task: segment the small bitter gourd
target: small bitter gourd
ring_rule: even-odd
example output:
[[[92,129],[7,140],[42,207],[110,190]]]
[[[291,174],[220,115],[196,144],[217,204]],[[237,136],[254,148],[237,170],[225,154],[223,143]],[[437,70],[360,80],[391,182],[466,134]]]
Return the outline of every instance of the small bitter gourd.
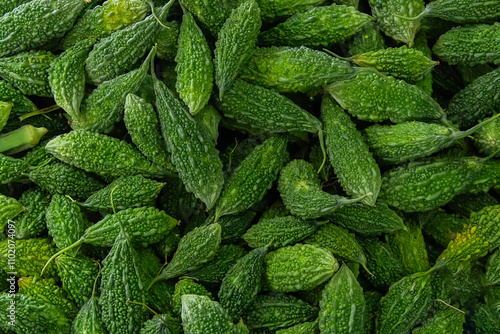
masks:
[[[20,197],[19,202],[21,204],[27,209],[16,218],[15,235],[17,239],[26,239],[39,236],[42,232],[46,230],[46,225],[45,218],[47,209],[50,203],[50,196],[44,191],[38,187],[27,189]]]
[[[180,23],[176,20],[168,22],[164,22],[164,25],[169,28],[162,27],[158,32],[156,37],[157,51],[157,57],[162,60],[173,61],[176,55],[178,46],[178,38],[180,30]]]
[[[261,26],[260,10],[255,0],[247,0],[232,11],[231,14],[220,30],[214,53],[215,77],[215,81],[219,90],[219,97],[222,101],[225,92],[231,88],[234,81],[241,71],[243,67],[255,51],[257,39]]]
[[[0,153],[0,184],[7,184],[11,182],[15,181],[21,178],[23,173],[28,170],[28,165],[25,160],[13,158],[9,156],[4,155]]]
[[[355,197],[366,196],[362,202],[374,206],[380,189],[381,181],[380,170],[361,134],[356,128],[355,124],[339,105],[329,96],[325,94],[321,104],[321,117],[324,127],[326,148],[330,162],[333,167],[335,173],[338,177],[341,185],[348,195]]]
[[[278,190],[286,207],[292,214],[305,219],[315,219],[328,215],[342,206],[358,202],[364,198],[353,199],[349,199],[336,195],[330,194],[322,190],[321,183],[318,175],[310,163],[303,160],[294,160],[289,163],[281,170],[278,182]]]
[[[218,139],[219,133],[219,124],[222,118],[218,111],[210,104],[206,104],[194,117],[201,126],[205,129],[207,133],[213,140],[216,144]]]
[[[440,36],[432,50],[439,58],[452,65],[459,64],[465,64],[471,66],[489,63],[500,64],[500,47],[497,42],[500,37],[500,22],[496,22],[491,25],[482,24],[461,26],[452,29]]]
[[[239,77],[244,80],[250,83],[272,89],[282,93],[291,92],[301,92],[305,93],[311,90],[321,88],[324,84],[329,84],[352,73],[352,68],[347,62],[327,55],[326,53],[308,48],[303,46],[299,47],[288,47],[268,47],[258,48],[242,71]]]
[[[499,153],[500,148],[500,122],[496,118],[493,122],[489,123],[477,131],[473,137],[474,145],[477,149],[482,155],[489,156],[495,154],[495,158],[499,156],[498,151]]]
[[[78,315],[72,324],[72,333],[79,333],[106,334],[108,333],[103,324],[101,317],[101,311],[99,307],[98,298],[93,296],[80,308]]]
[[[363,248],[367,261],[367,265],[370,269],[372,275],[366,272],[365,275],[374,286],[378,288],[386,288],[403,277],[404,273],[403,267],[398,257],[392,250],[388,244],[375,239],[360,239],[359,242]]]
[[[464,313],[460,311],[450,307],[436,313],[432,318],[430,318],[424,321],[421,326],[413,330],[411,334],[462,334],[464,330],[463,326],[465,321],[465,317]]]
[[[172,296],[172,300],[171,304],[172,308],[172,312],[177,316],[181,315],[182,304],[181,299],[182,296],[192,294],[192,295],[205,296],[213,300],[212,294],[202,285],[197,283],[190,279],[182,279],[176,283],[174,292]]]
[[[0,194],[0,231],[3,231],[5,227],[9,222],[9,221],[13,219],[25,210],[22,204],[18,202],[15,198],[10,197]]]
[[[26,239],[16,240],[15,247],[16,245],[16,255],[15,270],[19,277],[35,276],[39,275],[47,260],[55,253],[55,249],[49,239],[45,238],[33,238],[31,239]],[[9,244],[8,239],[0,242],[0,268],[7,272],[12,272],[12,268],[8,264]],[[46,269],[47,276],[51,277],[55,275],[55,266],[50,264]]]
[[[319,328],[321,333],[329,334],[340,333],[360,333],[364,332],[365,300],[362,288],[349,268],[344,263],[339,271],[334,275],[325,287],[322,293],[322,297],[320,302],[319,323]]]
[[[62,195],[67,195],[76,200],[82,200],[103,188],[102,182],[92,175],[76,167],[59,162],[55,162],[40,166],[32,170],[29,175],[30,180],[46,191],[53,195],[57,194]]]
[[[140,174],[146,176],[164,175],[160,168],[150,162],[135,148],[130,144],[115,138],[105,135],[87,131],[71,131],[71,132],[61,135],[53,139],[46,144],[46,150],[60,160],[88,172],[92,172],[105,177],[111,176],[134,175]]]
[[[486,270],[485,277],[487,283],[488,281],[488,284],[497,285],[500,283],[500,250],[498,250],[489,256],[488,261],[486,265]]]
[[[344,109],[359,119],[374,122],[389,120],[394,123],[417,120],[435,120],[444,119],[445,113],[436,101],[417,87],[407,83],[405,81],[386,76],[372,69],[359,69],[356,76],[353,78],[336,82],[328,86],[326,89]]]
[[[267,254],[265,260],[265,268],[266,288],[272,291],[289,292],[312,289],[331,278],[334,273],[338,270],[339,264],[331,252],[326,249],[306,244],[295,244],[297,245],[283,247]]]
[[[214,72],[210,48],[201,30],[196,23],[192,14],[186,12],[183,16],[178,39],[178,47],[175,61],[177,65],[175,69],[177,75],[176,86],[176,90],[180,97],[188,107],[191,114],[196,115],[206,105],[212,93]]]
[[[333,4],[329,6],[321,6],[313,8],[305,12],[297,13],[285,21],[270,29],[261,33],[259,37],[259,43],[263,45],[314,46],[329,46],[330,44],[341,43],[360,30],[363,25],[373,20],[372,16],[359,12],[355,7]]]
[[[37,110],[37,108],[33,102],[21,93],[18,89],[14,88],[11,84],[4,80],[0,80],[0,101],[12,103],[12,108],[11,112],[9,116],[9,122],[12,122],[14,117],[22,116],[23,115]]]
[[[369,52],[381,50],[386,48],[385,41],[382,35],[378,26],[375,22],[370,22],[365,24],[358,33],[354,35],[348,43],[349,47],[349,52],[352,56]]]
[[[421,213],[418,219],[421,224],[424,223],[422,228],[424,233],[436,241],[436,243],[443,247],[446,247],[450,241],[456,238],[458,233],[462,231],[464,227],[468,222],[468,218],[462,217],[452,214],[445,213],[444,211],[428,211],[430,212]]]
[[[224,215],[235,214],[242,212],[261,200],[276,179],[281,168],[285,160],[288,140],[285,136],[275,135],[258,146],[243,160],[230,177],[221,195],[216,208],[215,217],[215,222]]]
[[[0,76],[18,89],[25,95],[35,95],[45,97],[52,97],[52,93],[50,88],[48,71],[56,56],[49,51],[28,51],[9,57],[0,58]]]
[[[182,305],[182,310],[181,314],[184,333],[189,334],[203,333],[206,334],[233,334],[233,323],[227,313],[217,301],[211,301],[207,296],[200,296],[192,294],[188,294],[181,297]],[[210,322],[206,320],[210,318]]]
[[[72,27],[77,17],[84,8],[86,2],[82,0],[33,0],[20,5],[13,10],[0,17],[0,56],[10,55],[22,51],[31,49],[43,45],[53,39],[61,37]]]

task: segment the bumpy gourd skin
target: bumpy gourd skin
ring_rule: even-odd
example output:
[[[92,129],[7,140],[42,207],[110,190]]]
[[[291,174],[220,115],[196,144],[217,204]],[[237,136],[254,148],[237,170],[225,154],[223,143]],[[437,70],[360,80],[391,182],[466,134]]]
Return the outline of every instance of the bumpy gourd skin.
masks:
[[[7,323],[11,320],[7,317],[10,313],[8,309],[13,299],[15,303],[16,318],[15,321],[17,333],[44,334],[52,333],[57,334],[67,334],[70,328],[70,321],[59,308],[41,299],[35,298],[18,293],[14,295],[14,300],[8,293],[0,293],[0,329],[9,330],[13,328]]]
[[[450,214],[437,210],[423,213],[418,216],[418,221],[424,224],[422,228],[424,233],[431,237],[438,244],[443,247],[447,246],[451,240],[456,239],[457,233],[461,232],[469,219],[455,214]]]
[[[148,320],[142,327],[140,334],[182,334],[182,326],[180,320],[171,316],[168,312],[163,314],[155,315],[152,319]]]
[[[23,4],[17,7],[13,10],[0,18],[0,56],[10,55],[22,51],[34,48],[43,45],[51,40],[55,38],[62,37],[66,31],[70,29],[77,17],[84,8],[85,2],[81,0],[35,0]]]
[[[98,298],[92,296],[80,309],[78,314],[76,318],[72,324],[72,333],[93,334],[106,334],[108,333],[105,328],[101,318],[101,311],[98,305]]]
[[[331,83],[352,73],[352,67],[346,62],[330,56],[323,52],[311,49],[303,46],[297,47],[278,47],[274,46],[266,48],[258,48],[254,55],[250,58],[247,64],[240,74],[240,78],[250,83],[272,89],[282,93],[291,92],[307,92],[313,89],[321,88],[323,85]]]
[[[236,214],[242,212],[261,200],[276,179],[286,157],[286,150],[288,141],[285,136],[275,135],[254,149],[241,163],[235,170],[229,179],[221,195],[216,208],[215,220],[225,215]]]
[[[306,244],[297,244],[293,246],[287,246],[267,254],[265,260],[265,271],[266,285],[271,291],[290,292],[313,289],[315,287],[326,281],[338,270],[339,266],[337,261],[330,251],[321,248]]]
[[[47,238],[34,238],[30,239],[26,239],[16,240],[16,260],[15,269],[20,277],[35,276],[39,275],[47,260],[55,253],[55,249]],[[8,265],[8,240],[5,240],[0,243],[0,268],[8,272],[12,272]],[[46,276],[50,277],[55,275],[55,265],[49,265],[45,271]]]
[[[356,129],[356,125],[351,119],[333,99],[326,94],[323,98],[321,106],[321,119],[324,126],[326,147],[330,162],[343,188],[348,195],[355,197],[369,195],[361,201],[369,205],[374,205],[380,190],[381,181],[380,170],[372,155],[362,137],[361,133]]]
[[[358,11],[353,7],[333,4],[329,6],[320,6],[305,12],[298,13],[275,27],[261,33],[259,37],[259,43],[266,46],[273,45],[306,46],[327,46],[336,43],[341,43],[361,29],[362,26],[374,19],[370,16]]]
[[[6,81],[0,79],[0,101],[7,102],[11,103],[13,106],[9,118],[10,123],[14,118],[28,113],[37,110],[37,108],[34,103],[22,94],[21,92]]]
[[[46,97],[52,97],[52,93],[49,85],[48,74],[48,70],[56,57],[55,55],[48,51],[28,51],[9,57],[0,58],[0,76],[21,91],[25,95],[34,95]]]
[[[4,15],[4,14],[9,12],[16,8],[18,6],[30,1],[31,0],[4,0],[0,5],[0,15]]]
[[[319,326],[321,333],[329,334],[340,333],[363,333],[364,329],[365,305],[365,299],[363,293],[363,289],[350,269],[344,264],[337,273],[336,273],[325,287],[322,293],[322,297],[320,303],[319,322]]]
[[[452,308],[446,308],[438,313],[432,317],[423,322],[421,327],[419,327],[413,330],[412,334],[462,334],[464,329],[463,330],[463,326],[465,321],[465,314]]]
[[[21,239],[26,239],[39,236],[42,232],[46,230],[45,218],[47,209],[50,203],[50,196],[44,191],[38,187],[25,190],[18,201],[27,209],[16,218],[15,233],[16,238]]]
[[[476,132],[473,138],[474,142],[474,146],[478,149],[479,152],[485,156],[489,156],[497,152],[496,157],[500,154],[497,153],[500,148],[500,121],[495,120],[480,129]]]
[[[428,58],[432,60],[432,52],[430,48],[428,43],[428,39],[425,31],[421,30],[417,35],[415,39],[415,43],[413,48],[420,51]],[[418,87],[422,90],[429,95],[432,95],[433,91],[433,79],[432,70],[422,76],[424,77],[415,83],[417,87]]]
[[[84,15],[78,20],[70,31],[66,35],[62,47],[65,51],[81,41],[91,37],[101,39],[110,35],[114,32],[142,20],[151,7],[145,2],[140,0],[108,0],[101,6],[97,6],[90,10],[86,11]]]
[[[319,330],[318,321],[313,321],[315,322],[307,322],[299,324],[296,325],[285,329],[283,329],[276,331],[276,334],[318,334]]]
[[[0,102],[0,131],[4,128],[7,123],[13,106],[12,103],[6,102]]]
[[[389,245],[376,239],[360,239],[360,243],[362,246],[367,259],[367,265],[373,275],[363,272],[369,281],[376,287],[385,289],[395,282],[402,278],[404,275],[403,267],[399,259],[389,246]]]
[[[261,0],[257,0],[258,5],[261,10],[261,16],[263,21],[268,22],[273,22],[285,17],[291,16],[297,13],[306,11],[321,5],[325,3],[325,0],[304,0],[300,1],[290,0],[279,0],[275,1]]]
[[[46,146],[46,150],[60,160],[89,172],[93,172],[102,176],[111,176],[134,175],[141,174],[146,176],[163,175],[157,166],[146,160],[142,154],[130,144],[112,137],[92,132],[84,131],[72,131],[55,138],[48,142]]]
[[[403,219],[386,205],[378,203],[374,206],[371,206],[359,204],[345,206],[334,211],[328,217],[333,223],[338,224],[356,234],[364,236],[374,236],[386,233],[390,233],[398,230],[405,229]]]
[[[149,179],[145,178],[141,175],[137,175],[128,177],[124,176],[117,179],[104,188],[89,196],[82,206],[96,211],[101,210],[112,210],[110,198],[111,192],[113,195],[113,203],[116,210],[123,210],[129,208],[135,208],[153,204],[165,184]]]
[[[344,109],[359,119],[374,122],[380,122],[385,120],[389,120],[394,123],[417,120],[435,120],[442,119],[445,115],[439,104],[428,95],[418,88],[401,80],[385,76],[372,69],[358,70],[356,77],[347,80],[339,81],[330,85],[326,89]]]
[[[415,17],[425,9],[425,6],[423,0],[369,0],[369,4],[371,8],[373,16],[377,19],[377,23],[386,35],[398,41],[408,44],[409,48],[413,46],[415,35],[420,27],[420,20],[414,21],[409,21],[392,15],[395,14],[407,17]]]
[[[200,296],[191,294],[181,296],[182,306],[182,324],[184,329],[184,333],[189,334],[203,333],[206,334],[233,334],[233,324],[226,311],[222,308],[218,302],[212,301],[207,296]]]
[[[452,65],[459,64],[465,64],[470,66],[489,63],[500,64],[500,47],[498,40],[500,37],[500,23],[496,22],[491,25],[481,24],[458,27],[452,29],[440,36],[432,50],[439,58]]]
[[[240,317],[245,310],[249,307],[261,290],[264,259],[267,253],[267,247],[262,247],[253,250],[238,260],[229,270],[222,281],[218,294],[219,301],[222,307],[227,310],[229,316],[233,319]]]
[[[246,63],[255,51],[255,47],[261,26],[260,10],[255,0],[248,0],[244,2],[233,11],[220,30],[214,53],[215,77],[215,81],[219,89],[219,97],[222,101],[225,92],[230,89],[234,81],[239,74]]]
[[[52,163],[42,166],[32,170],[29,175],[31,181],[38,185],[41,188],[47,191],[51,194],[67,195],[71,197],[75,200],[82,200],[103,188],[103,184],[94,176],[84,171],[73,166],[56,161]]]
[[[231,89],[226,92],[222,101],[218,100],[217,106],[224,116],[233,119],[242,124],[247,124],[253,128],[267,131],[271,133],[278,133],[294,131],[305,131],[313,133],[317,132],[321,127],[321,122],[315,117],[305,110],[298,106],[286,97],[281,95],[274,91],[263,87],[251,84],[239,79],[236,79]]]
[[[180,279],[175,285],[175,289],[173,294],[171,303],[172,311],[176,316],[180,316],[182,307],[181,297],[184,295],[189,295],[191,294],[201,296],[205,296],[210,298],[210,300],[213,300],[212,294],[202,285],[190,279]]]
[[[385,41],[382,35],[378,26],[375,22],[370,22],[365,24],[358,33],[354,35],[348,43],[349,45],[349,52],[352,56],[369,52],[381,50],[386,48]]]
[[[127,302],[132,301],[143,303],[147,302],[146,279],[144,274],[141,270],[140,259],[133,247],[128,236],[122,231],[114,243],[109,253],[103,261],[103,265],[101,283],[101,295],[99,299],[99,304],[101,307],[103,323],[110,333],[122,334],[137,333],[147,317],[147,311],[143,306]]]
[[[417,277],[408,276],[390,286],[387,294],[381,299],[380,306],[381,314],[377,326],[377,333],[383,334],[400,333],[407,333],[413,328],[418,321],[425,317],[430,308],[432,302],[433,294],[430,274],[425,276]]]
[[[289,327],[305,321],[311,320],[317,317],[318,313],[318,308],[310,305],[294,296],[282,293],[272,293],[265,295],[258,295],[256,299],[250,307],[245,313],[243,317],[244,322],[250,328],[256,329],[261,328],[272,330]]]
[[[221,161],[214,142],[202,127],[189,113],[185,106],[164,83],[155,78],[156,105],[161,126],[161,131],[164,138],[173,163],[187,191],[192,193],[206,204],[208,211],[214,206],[220,194],[224,180]]]
[[[175,60],[177,64],[175,70],[177,74],[176,89],[179,95],[189,108],[191,114],[195,115],[205,106],[210,98],[212,92],[214,71],[210,48],[201,30],[196,23],[192,14],[186,12],[183,16],[178,39],[178,48]]]
[[[475,306],[473,315],[471,319],[475,326],[477,334],[494,334],[500,331],[500,312],[493,307],[480,303]]]
[[[16,159],[6,155],[0,154],[0,184],[7,184],[18,179],[22,177],[22,173],[28,169],[28,164],[22,159]]]
[[[500,19],[500,2],[493,0],[440,0],[438,1],[434,1],[428,4],[423,12],[418,16],[422,18],[427,17],[438,17],[445,20],[465,24],[491,22]]]
[[[422,227],[410,221],[406,224],[408,228],[406,231],[399,231],[386,235],[386,239],[388,244],[396,255],[398,256],[405,271],[405,274],[409,275],[418,272],[424,272],[430,268],[426,245],[422,232]]]
[[[486,272],[485,276],[486,282],[488,282],[491,284],[499,284],[500,282],[500,250],[498,250],[489,256],[488,261],[486,267]]]
[[[18,215],[25,209],[22,204],[18,202],[15,198],[10,197],[0,194],[0,231],[3,231],[5,226],[8,224],[9,220],[14,219]]]
[[[163,22],[168,28],[163,27],[158,31],[155,42],[157,45],[157,58],[168,61],[173,61],[176,55],[178,46],[178,38],[180,31],[180,25],[179,21],[175,21]]]
[[[472,212],[480,211],[482,209],[487,206],[490,206],[498,204],[498,200],[490,194],[486,193],[479,193],[477,194],[465,194],[456,196],[452,201],[447,204],[447,207],[457,214],[468,218]]]

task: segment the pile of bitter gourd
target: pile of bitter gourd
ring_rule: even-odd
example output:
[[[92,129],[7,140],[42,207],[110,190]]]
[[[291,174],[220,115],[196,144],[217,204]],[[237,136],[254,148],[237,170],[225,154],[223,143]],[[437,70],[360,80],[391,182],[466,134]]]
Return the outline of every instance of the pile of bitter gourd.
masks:
[[[500,118],[500,19],[500,0],[166,0],[1,0],[0,13],[0,333],[37,334],[250,334],[365,334],[425,334],[500,334]]]

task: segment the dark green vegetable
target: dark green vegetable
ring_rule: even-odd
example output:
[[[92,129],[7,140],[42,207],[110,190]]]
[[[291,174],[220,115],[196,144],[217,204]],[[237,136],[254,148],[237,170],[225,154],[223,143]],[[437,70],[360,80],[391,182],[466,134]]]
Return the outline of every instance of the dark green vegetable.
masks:
[[[46,229],[45,215],[51,201],[49,195],[40,188],[37,187],[26,190],[20,197],[19,202],[26,209],[16,218],[15,235],[17,239],[26,239],[40,236]]]

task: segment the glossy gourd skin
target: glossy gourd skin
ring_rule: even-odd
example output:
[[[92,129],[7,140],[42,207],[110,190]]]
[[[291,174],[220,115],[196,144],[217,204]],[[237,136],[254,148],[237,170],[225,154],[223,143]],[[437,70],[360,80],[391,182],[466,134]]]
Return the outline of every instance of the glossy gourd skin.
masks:
[[[198,333],[215,334],[233,334],[233,323],[225,310],[221,307],[219,303],[215,301],[211,301],[208,297],[191,294],[181,296],[182,305],[182,309],[181,313],[183,326],[185,334],[194,334]],[[212,321],[206,321],[207,317]]]
[[[205,296],[213,300],[212,294],[202,285],[190,279],[181,279],[175,284],[175,288],[171,303],[172,311],[176,316],[180,316],[182,307],[181,297],[184,295],[192,295],[190,294],[201,296]]]
[[[50,203],[50,196],[40,188],[36,187],[26,190],[20,197],[19,201],[26,209],[16,218],[15,235],[17,239],[26,239],[40,236],[46,229],[46,224],[45,220],[46,212]]]
[[[16,159],[6,155],[0,154],[0,184],[6,184],[21,178],[23,172],[25,172],[28,168],[28,164],[22,159]]]
[[[18,202],[15,198],[10,197],[0,194],[0,230],[4,230],[5,226],[10,222],[8,221],[13,219],[23,211],[25,210],[22,204]]]
[[[426,246],[421,226],[410,221],[406,223],[407,229],[406,231],[399,231],[386,235],[387,242],[393,251],[399,258],[403,267],[405,274],[409,275],[418,272],[423,272],[429,269],[430,267]]]
[[[485,22],[485,23],[497,20],[500,18],[500,5],[497,1],[487,0],[440,0],[428,4],[423,12],[417,16],[420,18],[431,17],[438,17],[445,20],[463,24],[480,23]]]
[[[91,297],[81,308],[75,320],[72,324],[72,330],[74,333],[91,334],[106,334],[107,332],[102,321],[101,316],[101,310],[100,310],[97,297]]]
[[[18,6],[30,1],[31,0],[4,0],[0,6],[0,15],[4,15],[4,14],[9,12],[16,8]]]
[[[349,52],[352,56],[369,52],[375,51],[382,50],[386,48],[385,41],[383,37],[379,27],[375,22],[370,22],[365,24],[358,33],[354,35],[348,43],[349,45]]]

